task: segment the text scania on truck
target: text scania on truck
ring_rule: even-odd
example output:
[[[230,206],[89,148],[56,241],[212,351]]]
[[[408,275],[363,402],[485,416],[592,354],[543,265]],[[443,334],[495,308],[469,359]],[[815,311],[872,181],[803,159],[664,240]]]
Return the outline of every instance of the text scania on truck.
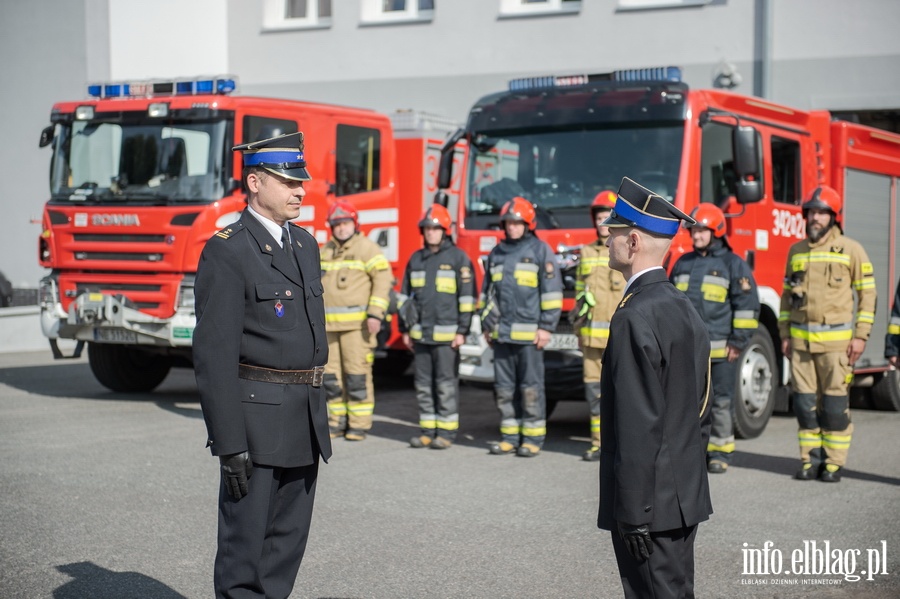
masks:
[[[612,72],[608,74],[536,77],[511,81],[509,90],[483,97],[471,109],[467,123],[445,144],[439,185],[461,190],[449,202],[459,201],[458,244],[480,265],[500,236],[498,216],[501,204],[519,194],[535,203],[539,217],[538,235],[556,249],[566,277],[566,311],[572,307],[579,246],[595,237],[588,206],[599,191],[616,189],[625,175],[663,195],[687,214],[701,202],[715,203],[727,214],[729,244],[753,267],[762,305],[759,328],[741,358],[736,382],[736,434],[746,438],[761,434],[776,404],[787,409],[788,368],[780,355],[777,321],[788,247],[806,235],[800,205],[818,185],[831,185],[845,199],[841,216],[846,234],[862,242],[873,262],[880,306],[889,306],[898,272],[898,178],[900,174],[900,135],[834,119],[828,111],[803,111],[755,98],[717,90],[693,90],[681,81],[680,68],[669,67]],[[856,366],[855,386],[868,389],[876,407],[900,410],[900,373],[890,368],[882,356],[882,344],[890,313],[880,309],[866,350]],[[546,353],[548,400],[552,405],[563,389],[580,383],[581,354],[564,318]],[[476,329],[462,350],[461,378],[489,382],[493,377],[492,355]],[[675,237],[667,266],[693,247],[687,229]]]
[[[89,100],[57,103],[51,111],[51,124],[41,134],[41,146],[52,146],[50,197],[44,211],[39,246],[39,264],[51,270],[40,285],[41,322],[56,357],[63,358],[58,339],[76,340],[76,356],[87,342],[91,370],[103,385],[117,391],[147,391],[157,387],[173,366],[191,366],[191,338],[195,323],[193,281],[202,247],[216,231],[235,221],[247,203],[241,187],[241,159],[232,146],[299,130],[306,134],[306,159],[313,177],[298,221],[323,245],[331,233],[325,221],[328,208],[338,199],[349,200],[358,208],[361,231],[380,244],[399,281],[406,258],[422,244],[417,225],[422,209],[433,201],[441,144],[456,125],[444,119],[409,111],[386,115],[372,111],[306,102],[231,95],[237,85],[231,76],[178,81],[115,83],[89,86]],[[386,363],[401,366],[411,359],[395,331],[386,326],[382,348],[398,357]]]

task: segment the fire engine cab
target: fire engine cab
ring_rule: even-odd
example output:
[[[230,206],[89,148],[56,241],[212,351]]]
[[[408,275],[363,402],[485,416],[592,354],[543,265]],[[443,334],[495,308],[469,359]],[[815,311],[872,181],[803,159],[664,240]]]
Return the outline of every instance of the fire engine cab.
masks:
[[[802,111],[757,98],[716,90],[691,90],[681,79],[680,68],[622,70],[607,74],[535,77],[510,81],[509,90],[480,98],[471,109],[466,126],[455,133],[444,147],[439,186],[459,188],[458,243],[480,264],[500,234],[497,221],[500,205],[517,194],[535,203],[540,219],[537,234],[557,250],[566,277],[566,309],[571,309],[579,245],[596,238],[588,208],[598,191],[615,190],[625,175],[667,198],[688,215],[699,203],[714,203],[726,212],[729,244],[753,267],[762,305],[759,329],[741,357],[736,382],[736,435],[747,438],[761,434],[776,404],[787,410],[789,369],[780,354],[777,322],[788,248],[806,234],[800,205],[818,185],[829,185],[840,192],[844,201],[841,217],[845,234],[863,243],[873,263],[879,296],[877,320],[866,350],[856,367],[855,385],[879,408],[900,410],[900,374],[888,366],[882,355],[893,290],[898,276],[898,178],[900,174],[900,135],[833,119],[828,111]],[[581,356],[564,316],[545,356],[549,404],[580,380]],[[476,381],[493,380],[492,355],[476,330],[462,350],[461,378]],[[688,230],[676,235],[667,265],[693,248]]]
[[[194,275],[203,246],[216,231],[235,221],[246,205],[246,194],[241,188],[241,153],[231,151],[232,146],[299,130],[305,132],[307,165],[313,177],[298,221],[323,245],[331,234],[324,218],[336,199],[350,200],[358,210],[361,230],[381,246],[399,281],[407,257],[422,244],[417,225],[422,209],[433,200],[441,144],[457,124],[427,114],[405,111],[389,116],[372,111],[314,103],[234,95],[237,79],[226,76],[173,81],[139,81],[89,85],[87,100],[57,103],[50,114],[51,125],[42,132],[40,146],[51,146],[50,197],[44,209],[39,246],[39,263],[51,271],[40,284],[41,323],[56,358],[64,358],[58,339],[74,340],[76,357],[87,342],[90,367],[100,383],[115,391],[150,391],[158,385],[173,366],[191,366],[191,337],[195,325],[193,287]],[[401,358],[390,363],[408,363],[409,357],[397,335],[386,329],[383,348]]]

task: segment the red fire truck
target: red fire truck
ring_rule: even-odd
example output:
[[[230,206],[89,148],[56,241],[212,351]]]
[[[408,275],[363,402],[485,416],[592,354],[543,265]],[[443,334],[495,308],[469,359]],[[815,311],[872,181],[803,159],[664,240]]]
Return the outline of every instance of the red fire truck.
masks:
[[[670,67],[589,75],[536,77],[511,81],[509,90],[484,97],[472,107],[466,126],[450,137],[441,159],[440,186],[456,189],[458,244],[474,257],[485,257],[495,241],[499,207],[513,195],[522,195],[536,204],[541,219],[537,233],[557,250],[566,271],[568,308],[571,304],[578,244],[595,237],[587,208],[598,191],[617,188],[624,175],[660,193],[688,214],[700,202],[715,203],[727,213],[730,246],[751,264],[759,286],[762,309],[759,329],[741,358],[736,384],[736,433],[744,438],[760,435],[774,408],[788,409],[786,362],[780,357],[777,323],[787,249],[806,234],[800,205],[819,184],[831,185],[845,198],[842,219],[845,233],[863,243],[873,263],[880,297],[876,324],[862,359],[857,364],[855,382],[878,408],[900,409],[900,373],[889,368],[882,355],[892,293],[900,271],[897,242],[900,226],[897,183],[900,176],[900,135],[837,120],[827,111],[801,111],[760,99],[717,90],[693,90],[681,81],[680,68]],[[579,388],[581,355],[564,319],[546,354],[548,401],[551,405],[565,388]],[[491,352],[476,333],[462,349],[461,378],[478,381],[492,380]],[[686,229],[675,237],[668,265],[693,247]]]
[[[234,145],[300,130],[306,134],[306,158],[313,177],[298,221],[324,245],[330,233],[324,219],[335,199],[349,200],[357,207],[362,231],[381,245],[399,281],[407,257],[422,244],[417,225],[424,206],[431,203],[436,191],[436,173],[442,142],[457,124],[433,116],[407,111],[389,116],[366,110],[303,102],[232,95],[236,86],[234,77],[214,77],[189,80],[115,83],[89,86],[87,100],[57,103],[51,111],[51,125],[42,132],[41,146],[51,145],[50,198],[45,207],[39,245],[39,264],[52,270],[40,285],[41,323],[56,358],[64,357],[58,339],[75,340],[73,356],[78,356],[87,342],[89,362],[96,379],[115,391],[147,391],[157,387],[173,366],[191,366],[191,339],[194,326],[193,280],[202,246],[216,231],[236,220],[246,204],[241,185],[241,154],[230,151]],[[385,330],[384,347],[399,357],[387,364],[405,364],[410,360],[397,335]]]

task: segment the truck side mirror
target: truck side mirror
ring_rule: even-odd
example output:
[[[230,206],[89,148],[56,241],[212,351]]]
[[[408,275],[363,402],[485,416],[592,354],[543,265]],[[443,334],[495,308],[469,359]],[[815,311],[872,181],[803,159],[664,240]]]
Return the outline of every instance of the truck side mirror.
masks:
[[[441,149],[437,181],[437,186],[440,190],[450,188],[452,177],[453,160],[456,143],[463,137],[465,133],[463,129],[457,129],[452,135],[448,137]]]
[[[735,188],[737,202],[743,204],[759,202],[763,198],[762,177],[760,159],[759,135],[755,128],[748,126],[738,126],[732,131],[732,145],[734,160],[734,169],[736,177]]]
[[[52,143],[54,136],[54,127],[55,126],[51,125],[46,127],[42,130],[39,143],[39,147],[42,148]]]

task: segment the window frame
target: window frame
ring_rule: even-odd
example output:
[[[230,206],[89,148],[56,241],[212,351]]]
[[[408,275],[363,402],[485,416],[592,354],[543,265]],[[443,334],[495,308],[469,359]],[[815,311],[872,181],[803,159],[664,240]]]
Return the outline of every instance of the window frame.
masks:
[[[406,9],[396,11],[385,11],[383,7],[383,0],[360,0],[360,25],[376,25],[419,22],[429,22],[433,21],[435,9],[419,9],[419,0],[406,0]]]
[[[568,14],[575,14],[581,12],[582,0],[543,0],[539,2],[535,2],[523,4],[521,0],[500,0],[500,16],[504,18],[511,17],[545,16],[549,15]]]
[[[307,9],[307,16],[303,18],[290,18],[286,17],[289,0],[263,0],[263,32],[268,32],[292,30],[326,29],[332,27],[332,16],[319,17],[319,0],[308,0]],[[332,15],[334,9],[333,0],[329,0],[332,4]]]
[[[660,9],[685,8],[703,6],[710,4],[713,0],[616,0],[616,12],[647,10]]]

